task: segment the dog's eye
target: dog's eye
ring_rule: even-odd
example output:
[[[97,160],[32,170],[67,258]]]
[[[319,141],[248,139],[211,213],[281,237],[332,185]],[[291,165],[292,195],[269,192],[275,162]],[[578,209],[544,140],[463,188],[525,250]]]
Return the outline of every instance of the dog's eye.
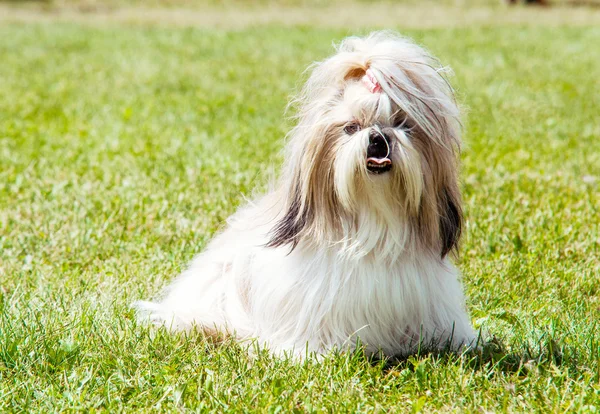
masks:
[[[397,117],[394,123],[394,128],[401,128],[404,130],[412,130],[413,126],[413,124],[411,120],[406,116]]]
[[[344,130],[345,133],[349,135],[352,135],[358,132],[361,128],[359,124],[355,122],[353,122],[345,125]]]

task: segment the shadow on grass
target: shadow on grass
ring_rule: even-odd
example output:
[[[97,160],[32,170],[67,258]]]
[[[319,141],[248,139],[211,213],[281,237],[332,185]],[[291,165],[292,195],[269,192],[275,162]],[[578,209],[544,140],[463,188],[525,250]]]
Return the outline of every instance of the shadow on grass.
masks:
[[[577,360],[572,352],[568,352],[565,345],[558,340],[545,334],[533,347],[527,343],[522,343],[518,350],[510,350],[503,339],[493,337],[474,349],[470,349],[460,353],[447,349],[432,348],[424,347],[415,354],[399,356],[385,359],[385,365],[384,370],[388,371],[409,368],[413,369],[418,366],[418,360],[431,359],[441,363],[455,361],[462,359],[464,364],[474,370],[485,370],[491,374],[498,373],[508,373],[526,377],[531,371],[543,371],[552,366],[566,367],[572,372],[577,371]],[[371,357],[372,363],[381,363],[381,359],[377,357]]]
[[[494,336],[474,348],[458,352],[449,348],[444,349],[437,344],[422,345],[416,353],[390,357],[369,354],[358,341],[354,350],[343,358],[344,351],[332,351],[328,358],[333,356],[335,361],[342,356],[338,361],[355,362],[359,366],[366,363],[372,366],[380,366],[383,372],[406,369],[417,370],[422,361],[428,360],[440,365],[457,363],[476,371],[485,371],[490,377],[498,373],[514,374],[520,376],[527,376],[531,371],[542,372],[555,367],[565,367],[572,373],[578,372],[578,361],[574,350],[546,333],[541,336],[533,345],[525,341],[509,347],[506,341]],[[236,359],[243,355],[255,361],[269,361],[290,362],[294,365],[309,365],[322,363],[323,359],[309,352],[309,358],[299,358],[293,354],[277,357],[272,355],[268,349],[260,346],[255,340],[249,340],[241,343],[227,335],[208,335],[195,329],[190,332],[178,333],[184,340],[204,342],[209,345],[213,352],[226,348],[230,351],[235,350]],[[160,328],[163,334],[168,333]],[[229,355],[228,351],[221,355]]]

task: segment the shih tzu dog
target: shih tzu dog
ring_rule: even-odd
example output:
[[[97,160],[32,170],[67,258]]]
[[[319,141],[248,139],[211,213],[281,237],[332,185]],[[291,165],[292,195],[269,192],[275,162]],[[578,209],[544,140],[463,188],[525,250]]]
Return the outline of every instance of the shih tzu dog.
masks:
[[[359,342],[368,353],[382,353],[387,356],[407,355],[422,347],[456,350],[473,345],[477,338],[466,311],[459,273],[448,258],[457,249],[463,221],[457,171],[457,159],[460,141],[459,112],[451,89],[438,62],[419,46],[390,32],[377,32],[363,38],[347,37],[332,57],[314,65],[312,73],[295,102],[298,108],[298,123],[289,134],[282,175],[272,191],[236,212],[222,231],[165,292],[159,302],[137,302],[136,309],[156,323],[183,330],[196,326],[209,334],[226,334],[241,340],[253,338],[276,353],[288,352],[299,356],[355,348]]]

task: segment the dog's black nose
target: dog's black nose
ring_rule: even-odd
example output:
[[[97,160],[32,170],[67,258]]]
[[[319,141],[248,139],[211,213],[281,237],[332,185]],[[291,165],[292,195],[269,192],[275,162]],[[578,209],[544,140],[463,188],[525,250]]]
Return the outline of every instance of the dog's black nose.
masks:
[[[375,130],[372,130],[369,135],[369,145],[367,151],[367,158],[375,158],[379,159],[384,158],[389,158],[391,151],[391,146],[389,137],[383,133]]]
[[[382,132],[372,130],[369,135],[369,145],[367,149],[367,169],[370,173],[379,174],[389,171],[392,167],[391,154],[391,141],[388,135]]]

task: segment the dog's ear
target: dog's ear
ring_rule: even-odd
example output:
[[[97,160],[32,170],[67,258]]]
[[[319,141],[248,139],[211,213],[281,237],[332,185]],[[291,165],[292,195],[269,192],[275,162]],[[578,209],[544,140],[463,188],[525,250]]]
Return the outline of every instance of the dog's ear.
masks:
[[[289,245],[294,249],[301,240],[316,242],[330,237],[332,228],[335,224],[339,214],[333,180],[334,176],[333,171],[336,139],[338,133],[336,128],[331,128],[327,125],[323,126],[317,123],[306,125],[301,123],[294,130],[293,134],[301,134],[301,136],[293,135],[297,140],[289,145],[297,145],[288,154],[277,199],[278,212],[276,221],[269,233],[267,247],[277,247]]]
[[[444,187],[440,193],[439,202],[439,228],[441,243],[441,257],[443,258],[452,251],[457,251],[462,230],[463,220],[463,214],[461,205],[460,196],[457,189],[454,190],[449,187]]]
[[[295,248],[299,241],[300,234],[307,225],[310,220],[311,214],[309,209],[302,209],[300,196],[300,192],[297,188],[291,202],[283,216],[275,225],[269,233],[270,238],[266,246],[269,247],[278,247],[286,245],[291,245],[291,251]]]

